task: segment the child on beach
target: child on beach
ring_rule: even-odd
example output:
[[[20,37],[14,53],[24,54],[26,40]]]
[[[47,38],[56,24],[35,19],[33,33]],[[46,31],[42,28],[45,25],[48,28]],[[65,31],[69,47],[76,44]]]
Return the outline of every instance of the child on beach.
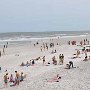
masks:
[[[14,80],[13,79],[13,75],[11,73],[10,80],[9,82],[13,82]]]
[[[14,80],[12,85],[10,85],[10,87],[15,86],[16,86],[17,82],[17,77],[15,77],[15,82]]]

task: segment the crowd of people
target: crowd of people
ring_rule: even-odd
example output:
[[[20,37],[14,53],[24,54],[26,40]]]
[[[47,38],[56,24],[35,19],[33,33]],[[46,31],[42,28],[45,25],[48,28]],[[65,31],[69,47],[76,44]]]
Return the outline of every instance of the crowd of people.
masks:
[[[10,86],[20,85],[18,84],[24,80],[25,77],[26,79],[26,74],[24,75],[22,71],[20,75],[19,72],[15,71],[15,78],[12,73],[9,77],[7,72],[4,76],[4,82],[6,86],[9,82],[10,84]]]
[[[14,78],[12,73],[10,76],[11,77],[8,77],[8,73],[7,72],[4,76],[4,82],[6,86],[7,84],[7,83],[11,82],[13,83],[9,86],[12,86],[19,85],[20,82],[24,80],[23,79],[27,76],[22,74],[24,73],[22,71],[20,75],[16,70],[15,73],[16,74]],[[20,66],[28,66],[26,67],[34,65],[36,61],[41,60],[42,60],[43,65],[45,65],[46,60],[46,56],[41,57],[43,58],[39,57],[38,57],[29,61],[25,62],[27,63],[22,62]],[[75,66],[74,68],[73,61],[68,61],[70,62],[66,64],[65,69],[77,68]],[[58,56],[59,61],[59,65],[63,65],[64,63],[64,54],[61,54]],[[82,51],[85,55],[84,61],[90,60],[89,59],[90,59],[90,55],[88,60],[88,58],[87,54],[88,50],[84,47],[83,47]],[[40,49],[42,53],[43,49],[44,51],[47,50],[48,52],[48,47],[47,43],[43,43],[43,44]],[[53,65],[57,65],[58,63],[57,62],[58,60],[56,60],[56,56],[55,55],[51,58],[53,59],[51,60]],[[86,45],[86,43],[87,41],[89,45],[89,41],[86,40],[82,41],[84,42],[80,41],[80,45]],[[68,41],[69,46],[70,44],[75,45],[78,43],[75,41]],[[80,54],[80,50],[77,50],[76,54],[76,58],[78,58],[81,53]],[[3,52],[5,55],[5,48],[9,47],[8,46],[8,42],[5,46],[4,44]],[[54,43],[50,43],[50,48],[53,47],[54,47]],[[53,49],[51,53],[57,53],[57,52],[56,48],[54,52]],[[40,43],[37,42],[36,44],[38,45]],[[1,55],[1,50],[0,53],[0,58],[2,54]],[[57,78],[60,79],[61,79],[61,77]],[[49,62],[48,64],[50,64]],[[1,67],[0,69],[1,71]],[[35,47],[35,44],[34,45]]]

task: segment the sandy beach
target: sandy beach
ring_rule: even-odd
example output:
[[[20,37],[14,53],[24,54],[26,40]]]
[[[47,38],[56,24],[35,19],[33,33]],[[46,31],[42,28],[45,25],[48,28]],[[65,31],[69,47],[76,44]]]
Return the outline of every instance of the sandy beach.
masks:
[[[71,37],[62,37],[58,38],[58,37],[50,39],[48,39],[36,40],[40,43],[39,44],[34,46],[34,44],[35,42],[26,43],[22,44],[8,44],[8,48],[5,49],[5,55],[1,54],[3,55],[0,57],[0,65],[1,69],[0,74],[0,90],[90,90],[90,60],[86,61],[83,61],[85,56],[83,52],[82,54],[82,48],[87,46],[89,45],[84,45],[80,46],[80,41],[82,41],[87,38],[84,36],[73,36]],[[20,73],[22,72],[27,75],[25,79],[18,85],[11,87],[9,86],[13,83],[8,82],[7,86],[4,85],[4,81],[3,78],[6,73],[8,73],[9,78],[12,73],[15,78],[15,71],[17,71]],[[35,65],[31,66],[33,65],[26,67],[28,66],[21,66],[19,65],[23,62],[26,63],[26,62],[36,58],[38,57],[43,58],[41,57],[45,56],[45,64],[43,65],[43,59],[35,61]],[[58,74],[59,74],[61,78],[59,81],[60,82],[48,82],[48,80],[50,80],[57,75]],[[66,64],[70,61],[73,61],[73,63],[76,68],[66,69],[65,68]],[[64,54],[64,63],[63,65],[59,65],[59,56],[60,54]],[[78,58],[72,59],[73,55],[77,53],[77,49],[80,50],[80,54],[81,53]],[[47,43],[48,47],[49,47],[48,50],[44,49],[40,50],[41,46],[43,46],[43,43]],[[53,65],[52,62],[52,57],[55,56],[57,61],[57,65]],[[68,45],[68,41],[72,41],[74,40],[77,42],[76,45]],[[55,44],[53,48],[52,46],[50,49],[49,45],[50,43],[54,43]],[[56,50],[55,49],[57,50],[57,53],[55,53],[51,54],[52,50]],[[87,52],[87,56],[89,57],[90,56],[90,52]],[[2,46],[0,49],[2,52]],[[48,62],[50,63],[48,66]],[[58,42],[58,46],[57,44]]]

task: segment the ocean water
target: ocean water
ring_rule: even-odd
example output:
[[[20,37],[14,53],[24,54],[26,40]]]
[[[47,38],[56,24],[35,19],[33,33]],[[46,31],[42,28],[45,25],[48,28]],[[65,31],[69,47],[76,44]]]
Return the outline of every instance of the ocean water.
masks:
[[[16,43],[17,42],[22,43],[28,41],[33,41],[46,38],[51,37],[59,37],[57,36],[61,37],[72,36],[76,36],[85,35],[89,37],[90,37],[90,31],[53,31],[51,32],[16,32],[4,33],[0,33],[0,44],[4,44],[5,42]]]

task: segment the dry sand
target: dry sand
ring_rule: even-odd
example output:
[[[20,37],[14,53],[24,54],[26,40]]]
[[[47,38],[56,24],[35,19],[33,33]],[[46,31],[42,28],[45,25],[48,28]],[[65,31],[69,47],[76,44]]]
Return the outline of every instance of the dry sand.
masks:
[[[40,44],[34,47],[33,44],[34,43],[29,44],[15,45],[9,45],[7,49],[5,50],[6,54],[7,55],[3,55],[0,59],[0,65],[2,68],[2,70],[0,72],[0,90],[90,90],[90,61],[83,61],[84,57],[84,54],[81,54],[80,56],[81,58],[72,59],[69,57],[72,57],[75,52],[76,54],[76,50],[74,49],[81,49],[82,47],[75,45],[67,45],[67,41],[69,40],[73,40],[80,41],[84,39],[86,37],[73,37],[71,38],[67,37],[69,38],[65,38],[57,39],[56,38],[52,41],[50,40],[45,40],[39,42]],[[18,85],[11,87],[10,88],[10,83],[8,83],[7,87],[2,87],[4,86],[3,77],[4,76],[6,72],[5,73],[6,68],[9,75],[8,75],[9,77],[11,73],[12,74],[15,76],[15,72],[13,71],[17,70],[20,74],[20,72],[25,72],[23,73],[28,75],[27,76],[23,82],[22,81],[18,87]],[[26,67],[27,66],[21,67],[20,66],[20,65],[23,61],[24,63],[34,58],[41,56],[40,57],[46,56],[46,65],[48,62],[52,63],[48,66],[43,65],[43,61],[41,60],[35,61],[35,65],[34,66],[30,66]],[[48,52],[47,50],[41,52],[40,50],[40,46],[46,41],[47,41],[48,44],[52,42],[54,42],[55,43],[55,47],[53,48],[49,48]],[[64,54],[65,58],[64,59],[64,64],[62,65],[53,65],[52,62],[52,57],[55,56],[56,56],[56,59],[59,63],[59,54]],[[49,80],[55,76],[57,75],[58,73],[61,77],[60,81],[58,82],[53,82],[51,83],[46,81]],[[75,67],[78,67],[76,68],[68,69],[64,69],[66,64],[70,61],[73,61]],[[53,50],[57,49],[57,53],[53,54],[49,53]],[[60,43],[58,44],[60,45],[56,45],[56,43]],[[90,53],[87,54],[90,55]],[[2,51],[2,48],[1,49]]]

